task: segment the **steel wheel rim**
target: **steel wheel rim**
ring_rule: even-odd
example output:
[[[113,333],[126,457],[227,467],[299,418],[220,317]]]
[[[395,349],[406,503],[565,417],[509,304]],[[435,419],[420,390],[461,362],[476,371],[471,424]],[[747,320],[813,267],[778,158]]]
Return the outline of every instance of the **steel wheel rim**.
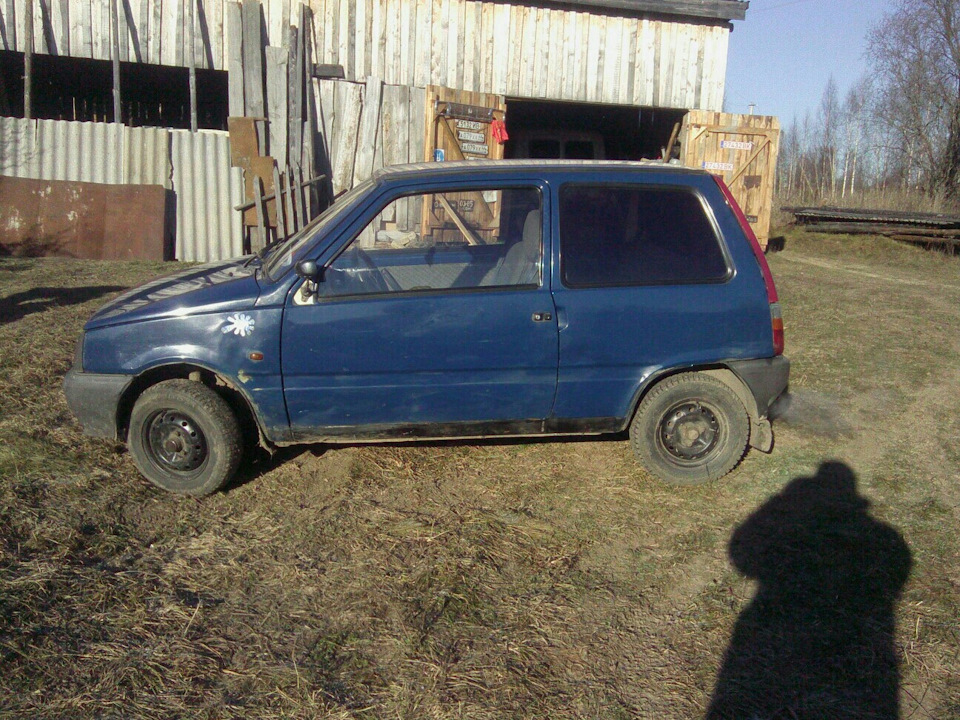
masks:
[[[708,456],[718,447],[722,431],[720,421],[714,409],[698,401],[684,401],[673,406],[662,416],[657,431],[657,441],[661,448],[676,462],[684,464],[696,464]]]
[[[155,464],[167,472],[180,475],[193,473],[202,467],[208,456],[208,450],[205,435],[197,422],[183,412],[170,409],[166,409],[153,413],[144,430],[146,448]]]

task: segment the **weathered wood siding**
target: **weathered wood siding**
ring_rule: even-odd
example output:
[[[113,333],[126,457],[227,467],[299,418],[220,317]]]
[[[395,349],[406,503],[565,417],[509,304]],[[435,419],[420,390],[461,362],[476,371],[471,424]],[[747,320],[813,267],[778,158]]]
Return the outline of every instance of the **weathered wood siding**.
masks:
[[[389,165],[422,162],[425,151],[425,89],[385,84],[378,78],[370,77],[363,83],[330,80],[314,81],[318,128],[321,141],[325,143],[324,155],[329,159],[333,191],[339,193],[368,179],[376,170]]]
[[[707,110],[721,110],[730,30],[726,23],[689,23],[471,0],[311,0],[314,61],[342,65],[347,79],[362,82],[371,75],[389,84],[424,88],[429,85],[511,96]],[[196,26],[191,34],[188,21],[190,0],[34,0],[34,45],[36,52],[110,60],[110,13],[114,2],[119,11],[120,60],[187,66],[192,36],[198,68],[228,69],[239,36],[228,30],[231,0],[197,0]],[[262,0],[262,20],[269,45],[285,47],[291,25],[299,25],[299,3],[295,0]],[[25,43],[23,15],[27,0],[6,0],[0,4],[0,48],[24,51]]]

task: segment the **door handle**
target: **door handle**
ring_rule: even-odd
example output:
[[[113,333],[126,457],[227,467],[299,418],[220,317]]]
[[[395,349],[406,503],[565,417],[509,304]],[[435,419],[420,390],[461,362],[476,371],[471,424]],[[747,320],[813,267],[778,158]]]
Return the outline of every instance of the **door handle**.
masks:
[[[548,322],[552,320],[552,313],[536,312],[532,314],[532,322]]]

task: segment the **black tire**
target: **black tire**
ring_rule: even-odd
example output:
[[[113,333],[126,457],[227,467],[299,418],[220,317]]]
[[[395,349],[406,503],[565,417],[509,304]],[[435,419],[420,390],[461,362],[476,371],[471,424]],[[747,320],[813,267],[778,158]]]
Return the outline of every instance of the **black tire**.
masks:
[[[630,426],[630,442],[635,455],[650,472],[664,481],[676,485],[697,485],[721,478],[732,470],[744,456],[749,439],[750,427],[747,411],[734,391],[721,381],[709,375],[693,372],[672,376],[658,383],[642,401]]]
[[[155,485],[170,492],[204,497],[223,487],[237,471],[242,457],[242,438],[238,420],[225,400],[203,384],[187,380],[169,380],[150,387],[137,400],[132,411],[128,436],[128,446],[135,463],[142,474]]]

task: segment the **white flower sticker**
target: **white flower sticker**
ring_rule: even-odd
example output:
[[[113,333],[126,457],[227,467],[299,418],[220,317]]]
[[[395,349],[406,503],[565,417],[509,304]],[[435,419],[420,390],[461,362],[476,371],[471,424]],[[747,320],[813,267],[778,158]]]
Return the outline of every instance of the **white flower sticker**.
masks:
[[[243,313],[239,313],[228,318],[225,325],[221,329],[224,334],[232,333],[241,337],[245,337],[253,332],[255,323],[255,319]]]

